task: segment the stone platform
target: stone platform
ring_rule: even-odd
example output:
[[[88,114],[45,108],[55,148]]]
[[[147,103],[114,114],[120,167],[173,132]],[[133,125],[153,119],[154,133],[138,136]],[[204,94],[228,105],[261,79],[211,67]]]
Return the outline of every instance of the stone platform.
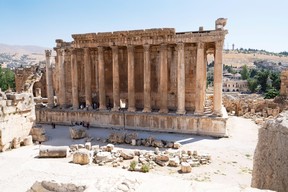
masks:
[[[98,127],[122,129],[140,130],[151,131],[168,132],[183,133],[205,135],[220,137],[228,137],[228,132],[226,128],[226,122],[228,118],[225,108],[223,106],[223,117],[218,117],[206,114],[200,116],[191,114],[179,115],[172,113],[162,114],[157,112],[145,113],[141,112],[113,111],[99,111],[93,110],[89,111],[81,110],[46,109],[36,109],[36,115],[37,123],[49,123],[53,122],[57,124],[67,125],[71,125],[72,122],[89,122],[91,127]]]

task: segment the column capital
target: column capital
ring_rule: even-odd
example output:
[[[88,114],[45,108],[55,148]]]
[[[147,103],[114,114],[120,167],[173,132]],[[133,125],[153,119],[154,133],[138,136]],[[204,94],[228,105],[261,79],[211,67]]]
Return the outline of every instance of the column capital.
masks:
[[[197,48],[200,49],[204,49],[205,43],[203,42],[198,42],[197,44]]]
[[[167,49],[167,44],[163,43],[161,44],[160,45],[160,50],[162,51],[166,51]]]
[[[46,57],[51,57],[52,51],[53,50],[45,50],[45,53]]]
[[[113,50],[111,51],[117,51],[118,50],[118,46],[117,45],[113,45],[109,47]]]
[[[184,50],[184,43],[182,42],[178,42],[176,48],[177,52],[178,51]]]
[[[65,54],[65,50],[63,49],[58,49],[58,53],[60,56],[64,56]]]
[[[149,51],[150,47],[150,45],[148,44],[144,44],[143,47],[144,51],[147,52]]]
[[[99,46],[97,47],[98,51],[98,54],[103,54],[103,49],[105,49],[101,46]]]
[[[222,50],[223,49],[224,41],[222,40],[217,41],[215,42],[215,46],[217,49],[221,49]]]
[[[127,50],[130,52],[134,51],[134,47],[136,46],[133,45],[127,45]]]

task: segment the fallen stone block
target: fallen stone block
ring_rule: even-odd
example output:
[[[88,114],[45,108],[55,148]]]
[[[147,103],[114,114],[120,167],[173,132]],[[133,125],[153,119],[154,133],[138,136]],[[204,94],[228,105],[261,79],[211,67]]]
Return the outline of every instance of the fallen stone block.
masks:
[[[26,137],[25,137],[23,141],[25,147],[26,146],[33,145],[33,140],[31,135],[30,135]]]
[[[75,127],[71,127],[69,128],[70,132],[70,135],[72,139],[80,139],[85,138],[87,134],[86,133],[86,129],[81,127],[82,128],[77,127],[73,128]]]
[[[81,149],[77,151],[73,154],[73,163],[82,165],[91,164],[92,162],[92,152],[86,149]]]
[[[54,181],[41,181],[43,182],[36,181],[27,192],[53,192],[51,191],[60,192],[68,191],[79,192],[84,192],[87,187],[85,186],[76,186],[76,185],[71,183],[65,184],[61,183],[59,184]]]
[[[110,141],[108,142],[114,143],[123,144],[125,140],[125,134],[121,133],[117,133],[115,132],[110,134],[108,140]]]
[[[69,152],[69,147],[65,147],[61,146],[62,147],[58,147],[52,146],[54,147],[46,146],[41,146],[40,150],[39,151],[39,158],[64,158],[68,156]]]
[[[19,148],[21,143],[21,139],[19,138],[15,138],[17,137],[13,138],[12,143],[12,147],[15,149]]]
[[[189,163],[185,162],[182,162],[181,165],[181,172],[184,173],[190,173],[192,170],[192,168]]]

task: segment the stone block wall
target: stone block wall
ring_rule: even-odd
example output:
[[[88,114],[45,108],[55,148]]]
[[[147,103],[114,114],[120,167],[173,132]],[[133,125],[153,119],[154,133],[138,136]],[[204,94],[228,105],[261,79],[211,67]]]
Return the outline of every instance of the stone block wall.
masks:
[[[31,129],[34,124],[36,116],[35,115],[35,108],[33,99],[33,95],[30,93],[23,93],[19,94],[13,93],[5,93],[1,92],[0,97],[0,151],[5,151],[6,149],[11,147],[11,143],[14,138],[22,140],[29,135]]]

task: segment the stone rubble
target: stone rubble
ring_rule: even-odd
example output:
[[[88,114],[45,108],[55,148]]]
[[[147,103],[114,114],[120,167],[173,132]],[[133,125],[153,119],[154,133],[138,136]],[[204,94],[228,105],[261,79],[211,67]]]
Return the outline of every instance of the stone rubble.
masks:
[[[113,167],[121,167],[127,168],[123,162],[128,161],[136,161],[137,165],[136,170],[141,171],[141,167],[144,165],[148,165],[151,170],[157,166],[162,167],[166,167],[166,166],[178,168],[179,167],[182,173],[189,173],[192,171],[192,167],[197,167],[201,165],[210,164],[211,162],[211,155],[199,155],[197,151],[174,149],[170,148],[163,151],[161,151],[156,147],[154,151],[138,150],[118,149],[117,150],[113,144],[110,143],[104,146],[93,145],[90,150],[83,148],[83,144],[75,144],[70,146],[70,150],[73,155],[73,163],[84,165],[92,162],[100,166],[109,165]],[[152,144],[150,136],[149,138],[151,144]]]

